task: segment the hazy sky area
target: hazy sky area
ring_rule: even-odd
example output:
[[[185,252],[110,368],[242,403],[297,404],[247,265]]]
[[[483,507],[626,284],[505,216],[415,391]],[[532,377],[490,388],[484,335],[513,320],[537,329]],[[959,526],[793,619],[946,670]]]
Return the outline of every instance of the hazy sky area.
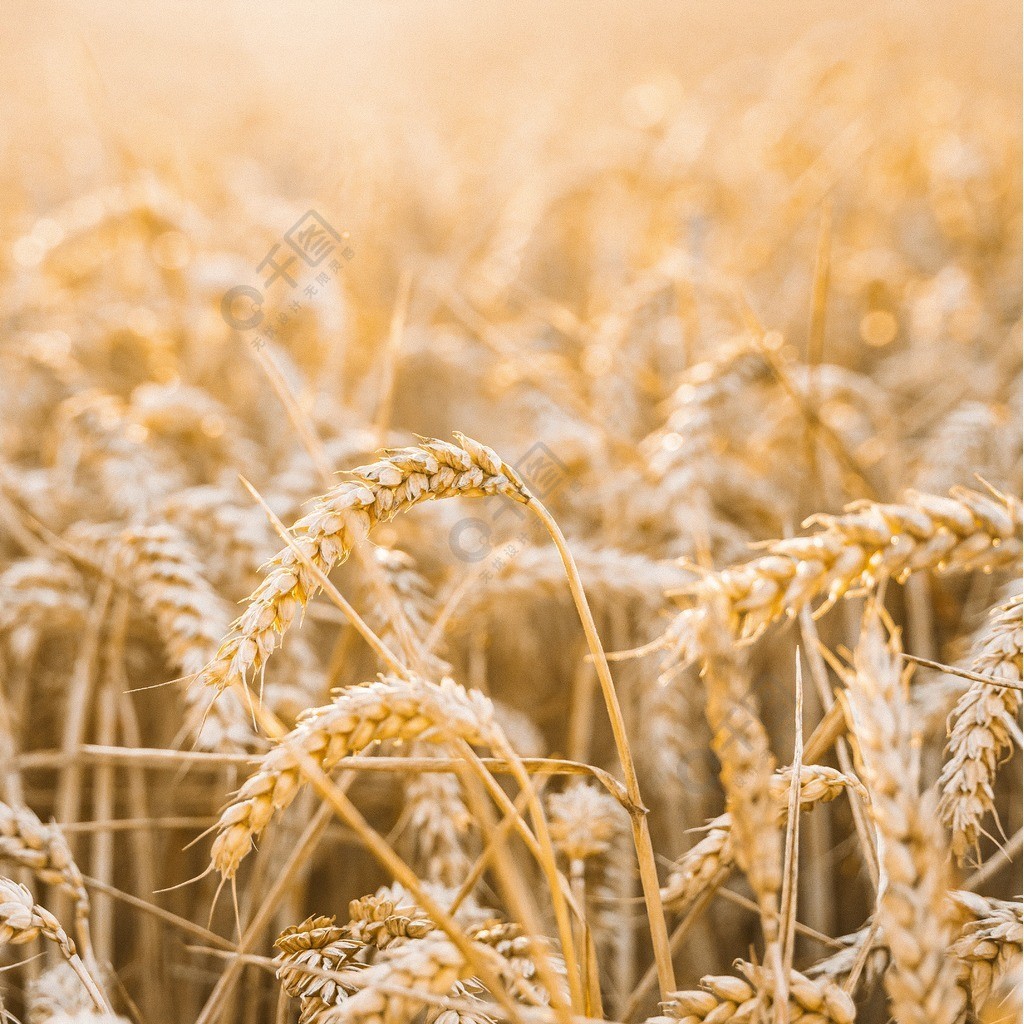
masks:
[[[498,135],[540,101],[569,102],[583,114],[605,111],[629,84],[665,71],[688,85],[737,57],[761,61],[836,18],[852,31],[881,23],[894,39],[907,32],[917,37],[917,59],[933,59],[949,75],[984,79],[1019,93],[1021,9],[1013,0],[976,0],[968,3],[788,2],[783,5],[726,0],[715,3],[645,0],[627,5],[605,0],[582,2],[419,0],[246,2],[126,4],[112,0],[24,3],[7,0],[0,49],[0,77],[11,105],[9,127],[29,119],[37,136],[68,131],[92,118],[133,148],[160,145],[160,128],[184,145],[190,137],[232,128],[239,118],[290,123],[320,134],[325,145],[353,143],[331,132],[339,113],[354,108],[369,119],[402,113],[404,107],[429,108],[447,131]]]

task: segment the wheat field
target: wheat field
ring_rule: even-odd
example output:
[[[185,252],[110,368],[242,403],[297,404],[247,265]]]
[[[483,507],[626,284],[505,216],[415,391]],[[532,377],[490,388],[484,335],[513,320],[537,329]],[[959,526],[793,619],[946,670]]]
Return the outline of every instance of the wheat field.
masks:
[[[831,3],[776,12],[745,3],[575,7],[381,3],[351,11],[228,2],[188,18],[162,2],[143,12],[99,1],[8,12],[0,159],[0,1021],[49,1024],[1012,1024],[1022,1018],[1022,627],[1021,122],[1018,10],[997,2],[847,13]]]

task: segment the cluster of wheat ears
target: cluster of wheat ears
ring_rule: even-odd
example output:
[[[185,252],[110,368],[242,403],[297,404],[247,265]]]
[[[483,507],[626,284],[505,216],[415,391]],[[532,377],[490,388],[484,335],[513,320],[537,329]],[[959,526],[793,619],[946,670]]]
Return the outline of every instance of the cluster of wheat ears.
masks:
[[[371,202],[324,200],[324,219],[345,218],[352,258],[297,285],[267,287],[259,329],[226,322],[221,304],[310,202],[243,171],[122,168],[89,189],[44,160],[10,183],[0,263],[0,942],[3,1021],[162,1024],[576,1024],[1011,1023],[1021,1014],[1021,424],[1019,120],[995,98],[841,47],[810,43],[751,82],[744,66],[687,95],[658,80],[631,91],[593,143],[559,148],[538,128],[490,183],[435,144],[358,171],[388,186]]]

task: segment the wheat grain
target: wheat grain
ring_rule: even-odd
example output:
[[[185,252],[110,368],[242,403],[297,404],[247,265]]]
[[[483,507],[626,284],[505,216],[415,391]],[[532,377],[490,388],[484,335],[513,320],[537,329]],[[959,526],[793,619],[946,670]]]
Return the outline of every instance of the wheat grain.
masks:
[[[454,947],[400,885],[395,884],[351,902],[349,923],[338,927],[332,918],[314,916],[284,931],[274,943],[278,950],[278,974],[286,993],[301,1000],[301,1022],[311,1024],[340,1019],[359,1019],[367,1013],[401,1014],[404,995],[413,1000],[416,993],[470,995],[484,992]],[[459,914],[476,949],[492,964],[514,998],[535,1006],[547,1005],[548,993],[536,983],[535,951],[517,926],[489,918],[470,903],[464,905]],[[394,1003],[389,1002],[396,994],[391,989],[408,990]]]
[[[981,1015],[985,1005],[1002,984],[1003,979],[1020,973],[1024,927],[1022,923],[1022,906],[1020,901],[986,900],[983,915],[963,926],[956,941],[952,944],[951,951],[967,967],[970,996],[975,1012]]]
[[[652,1021],[676,1021],[687,1024],[754,1024],[772,1003],[770,995],[772,979],[771,974],[763,969],[740,961],[737,965],[745,978],[730,976],[707,976],[701,979],[701,990],[673,993],[665,1005],[666,1016],[650,1018],[648,1024]],[[786,1019],[795,1024],[853,1024],[856,1012],[853,1000],[835,984],[826,980],[815,980],[794,970],[789,975],[789,1001]]]
[[[420,939],[436,930],[436,925],[401,885],[395,883],[349,903],[349,933],[364,945],[383,950],[409,939]]]

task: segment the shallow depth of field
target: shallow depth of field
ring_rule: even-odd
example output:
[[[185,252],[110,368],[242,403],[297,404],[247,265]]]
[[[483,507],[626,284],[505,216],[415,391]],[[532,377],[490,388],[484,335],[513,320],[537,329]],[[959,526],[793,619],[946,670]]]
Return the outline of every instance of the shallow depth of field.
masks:
[[[838,4],[615,5],[323,3],[128,8],[102,1],[9,10],[0,55],[0,1021],[51,1024],[641,1024],[1011,1024],[1021,1019],[1021,13],[1009,4],[869,6],[855,18]]]

